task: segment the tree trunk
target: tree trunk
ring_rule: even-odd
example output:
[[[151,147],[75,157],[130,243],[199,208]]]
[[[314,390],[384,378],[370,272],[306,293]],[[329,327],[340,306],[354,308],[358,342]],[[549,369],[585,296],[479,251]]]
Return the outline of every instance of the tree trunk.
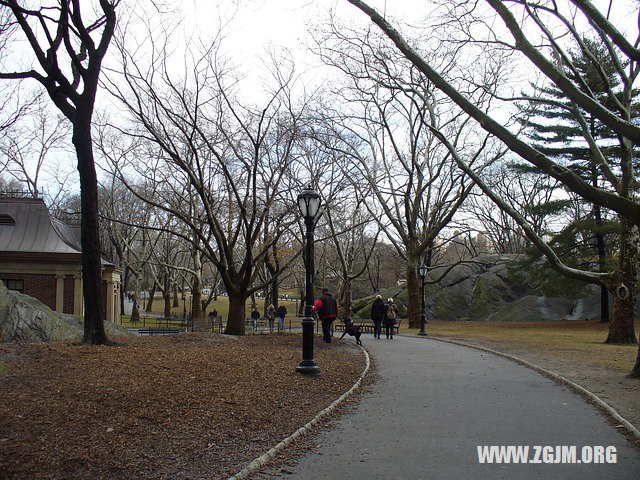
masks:
[[[231,335],[245,335],[245,327],[244,323],[245,319],[245,308],[246,294],[244,294],[227,290],[229,302],[229,311],[225,333]]]
[[[178,287],[177,282],[173,284],[173,307],[179,307],[178,291]]]
[[[409,328],[420,328],[420,303],[421,299],[420,294],[420,288],[417,276],[416,266],[417,268],[417,262],[410,257],[407,260],[407,268],[406,272],[407,276],[407,285],[408,303],[407,308],[408,310],[407,315],[409,324]]]
[[[636,284],[636,263],[638,255],[638,227],[623,217],[620,217],[620,247],[617,271],[611,283],[610,289],[613,297],[612,308],[612,316],[609,326],[609,332],[605,343],[622,344],[633,344],[637,343],[634,331]]]
[[[630,378],[640,378],[640,347],[639,347],[635,365],[634,367],[628,376]]]
[[[600,320],[601,323],[609,323],[611,318],[609,304],[609,292],[606,286],[600,286],[600,309],[601,313]]]
[[[75,148],[77,157],[77,169],[79,174],[81,194],[81,225],[82,275],[84,306],[84,334],[81,342],[91,344],[109,344],[104,328],[104,320],[103,315],[104,305],[100,248],[98,205],[98,187],[92,146],[91,129],[91,120],[92,104],[90,109],[79,106],[74,113],[72,142]]]
[[[604,273],[606,270],[605,264],[606,256],[606,252],[604,235],[601,230],[602,226],[602,220],[601,207],[598,205],[594,205],[594,212],[596,227],[596,246],[598,255],[599,271]],[[600,286],[600,309],[601,313],[600,320],[601,323],[607,323],[610,321],[609,302],[608,289],[604,286]],[[597,176],[594,182],[594,186],[597,187]]]
[[[343,287],[343,305],[341,305],[342,309],[341,316],[346,317],[351,317],[352,309],[352,286],[351,281],[347,280]]]
[[[197,322],[195,321],[202,322],[204,315],[203,316],[202,302],[201,282],[199,276],[199,275],[195,275],[194,280],[192,292],[192,322]]]
[[[130,271],[127,265],[125,263],[123,275],[123,280],[121,283],[121,287],[119,291],[121,310],[121,314],[124,314],[125,292],[129,292],[129,283]]]
[[[130,320],[131,323],[136,323],[140,320],[140,316],[138,306],[137,297],[134,296],[133,304],[132,308],[132,312]]]
[[[164,317],[167,318],[171,317],[171,298],[170,291],[168,290],[164,290],[163,292],[164,308]]]
[[[152,308],[155,296],[156,290],[156,283],[154,282],[150,292],[149,291],[149,296],[145,310],[147,312],[152,312]]]
[[[267,310],[270,303],[269,301],[270,297],[270,293],[269,286],[266,286],[263,290],[263,296],[264,300],[263,309],[263,317],[267,318]]]

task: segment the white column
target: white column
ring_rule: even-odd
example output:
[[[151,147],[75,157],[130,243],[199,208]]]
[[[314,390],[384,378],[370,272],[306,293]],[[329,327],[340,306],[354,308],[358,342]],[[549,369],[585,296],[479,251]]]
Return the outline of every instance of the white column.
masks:
[[[73,314],[77,316],[83,316],[83,300],[82,279],[81,274],[75,274],[74,277],[74,309]]]
[[[56,312],[63,313],[64,303],[64,274],[57,274],[56,277],[56,309],[55,307]]]
[[[114,301],[114,284],[113,280],[108,280],[106,283],[106,321],[115,322]]]

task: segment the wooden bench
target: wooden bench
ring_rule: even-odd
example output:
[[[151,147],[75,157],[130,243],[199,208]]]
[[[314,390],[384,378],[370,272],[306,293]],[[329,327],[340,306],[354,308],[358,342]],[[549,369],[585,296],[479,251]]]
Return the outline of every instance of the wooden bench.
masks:
[[[374,333],[374,324],[373,320],[369,319],[359,319],[355,318],[354,321],[354,325],[362,327],[362,333]],[[337,319],[334,322],[334,330],[340,331],[344,331],[344,324],[341,320]],[[394,334],[399,333],[399,328],[403,319],[397,318],[394,327]],[[381,328],[383,333],[385,330],[384,323],[383,321]]]
[[[138,335],[168,335],[173,334],[184,333],[185,329],[171,328],[142,328],[138,329],[128,329],[136,331],[137,330]]]

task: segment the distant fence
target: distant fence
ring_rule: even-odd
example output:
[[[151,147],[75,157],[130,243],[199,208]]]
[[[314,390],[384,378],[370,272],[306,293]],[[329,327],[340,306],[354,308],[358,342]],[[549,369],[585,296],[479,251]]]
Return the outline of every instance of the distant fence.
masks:
[[[212,317],[206,317],[200,321],[193,321],[190,316],[165,317],[149,315],[140,315],[138,321],[132,321],[130,315],[121,314],[120,319],[120,325],[134,331],[138,329],[137,333],[147,335],[186,332],[210,332],[223,333],[226,328],[226,323],[222,316]],[[275,318],[272,329],[267,318],[261,318],[254,322],[251,318],[245,319],[245,330],[257,333],[278,333],[286,331],[297,331],[302,329],[301,317],[291,317],[285,320],[282,328]],[[320,332],[321,322],[316,320],[315,332]]]

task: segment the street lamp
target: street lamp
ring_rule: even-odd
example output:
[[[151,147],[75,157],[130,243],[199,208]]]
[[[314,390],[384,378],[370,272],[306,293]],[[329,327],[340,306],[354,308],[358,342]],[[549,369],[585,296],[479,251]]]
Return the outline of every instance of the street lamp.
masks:
[[[425,299],[425,278],[428,272],[428,266],[422,263],[419,267],[419,272],[422,279],[421,300],[421,313],[420,326],[421,328],[418,334],[422,336],[426,336],[427,335],[425,327],[426,327]]]
[[[309,185],[297,196],[297,202],[306,226],[306,291],[304,316],[302,321],[303,351],[303,357],[296,370],[301,374],[310,375],[320,375],[320,370],[316,362],[313,357],[314,335],[313,331],[315,323],[313,317],[313,273],[314,269],[313,246],[314,239],[313,232],[315,225],[315,220],[319,210],[321,202],[319,194]]]

